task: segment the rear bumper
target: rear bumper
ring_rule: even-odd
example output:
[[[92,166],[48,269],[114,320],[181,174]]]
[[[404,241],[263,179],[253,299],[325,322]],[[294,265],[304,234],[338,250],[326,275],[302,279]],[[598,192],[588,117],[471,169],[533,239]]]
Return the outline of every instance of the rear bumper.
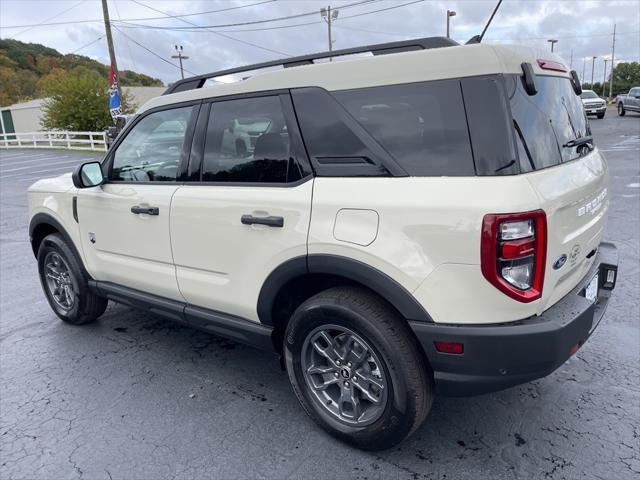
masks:
[[[618,260],[617,248],[612,244],[602,242],[599,247],[596,259],[589,272],[575,289],[541,315],[512,323],[472,326],[441,325],[432,323],[410,322],[412,328],[423,347],[432,367],[438,393],[451,396],[464,396],[486,393],[510,387],[548,375],[560,366],[588,339],[600,322],[607,306],[612,289],[603,289],[603,282],[607,269],[617,270]],[[442,353],[435,350],[434,341],[459,342],[464,344],[464,353],[459,355]],[[584,297],[586,287],[598,271],[600,280],[596,302],[592,303]]]

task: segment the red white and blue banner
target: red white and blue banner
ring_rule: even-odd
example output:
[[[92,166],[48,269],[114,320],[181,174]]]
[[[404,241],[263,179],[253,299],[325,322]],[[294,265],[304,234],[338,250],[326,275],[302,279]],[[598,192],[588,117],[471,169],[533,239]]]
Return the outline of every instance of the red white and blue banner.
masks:
[[[122,108],[121,101],[118,88],[116,76],[113,66],[110,66],[109,79],[109,108],[111,116],[115,124],[116,116],[122,114]]]

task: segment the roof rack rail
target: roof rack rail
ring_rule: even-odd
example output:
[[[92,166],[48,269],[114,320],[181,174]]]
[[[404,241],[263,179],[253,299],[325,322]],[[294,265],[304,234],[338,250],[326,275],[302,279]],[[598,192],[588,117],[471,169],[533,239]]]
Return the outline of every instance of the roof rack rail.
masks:
[[[427,37],[413,40],[392,42],[364,46],[324,52],[259,63],[205,74],[187,78],[177,81],[169,86],[163,95],[195,89],[202,88],[206,81],[216,77],[272,67],[279,66],[286,68],[312,64],[315,60],[369,52],[376,56],[416,50],[439,48],[460,45],[455,41],[445,37]]]

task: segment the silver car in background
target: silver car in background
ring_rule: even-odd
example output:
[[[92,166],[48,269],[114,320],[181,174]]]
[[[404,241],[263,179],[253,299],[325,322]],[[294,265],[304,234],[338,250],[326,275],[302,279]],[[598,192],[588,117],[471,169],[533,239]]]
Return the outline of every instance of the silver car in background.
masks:
[[[593,90],[583,90],[580,96],[587,115],[597,115],[597,118],[601,119],[604,118],[606,110],[606,101],[602,98],[597,95]]]

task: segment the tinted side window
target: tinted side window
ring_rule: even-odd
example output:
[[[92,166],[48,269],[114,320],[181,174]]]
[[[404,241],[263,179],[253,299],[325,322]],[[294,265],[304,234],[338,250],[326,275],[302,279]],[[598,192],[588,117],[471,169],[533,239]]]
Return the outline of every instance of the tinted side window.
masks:
[[[129,132],[118,146],[114,154],[110,180],[138,182],[167,181],[175,181],[185,138],[194,107],[184,107],[156,112],[143,117]]]
[[[466,78],[461,81],[463,92],[476,170],[477,175],[507,175],[516,174],[520,172],[514,145],[514,135],[501,77],[486,77]]]
[[[307,149],[319,176],[373,176],[388,175],[391,168],[392,173],[400,174],[404,173],[393,161],[385,150],[373,140],[363,127],[351,117],[332,95],[317,86],[292,90],[292,94],[298,119]]]
[[[335,92],[335,96],[349,112],[392,156],[411,176],[473,176],[475,173],[459,80],[446,80],[352,90]]]
[[[202,180],[213,182],[241,182],[284,183],[301,179],[300,171],[293,157],[290,137],[279,96],[267,96],[217,102],[212,104],[206,135],[202,172]]]

